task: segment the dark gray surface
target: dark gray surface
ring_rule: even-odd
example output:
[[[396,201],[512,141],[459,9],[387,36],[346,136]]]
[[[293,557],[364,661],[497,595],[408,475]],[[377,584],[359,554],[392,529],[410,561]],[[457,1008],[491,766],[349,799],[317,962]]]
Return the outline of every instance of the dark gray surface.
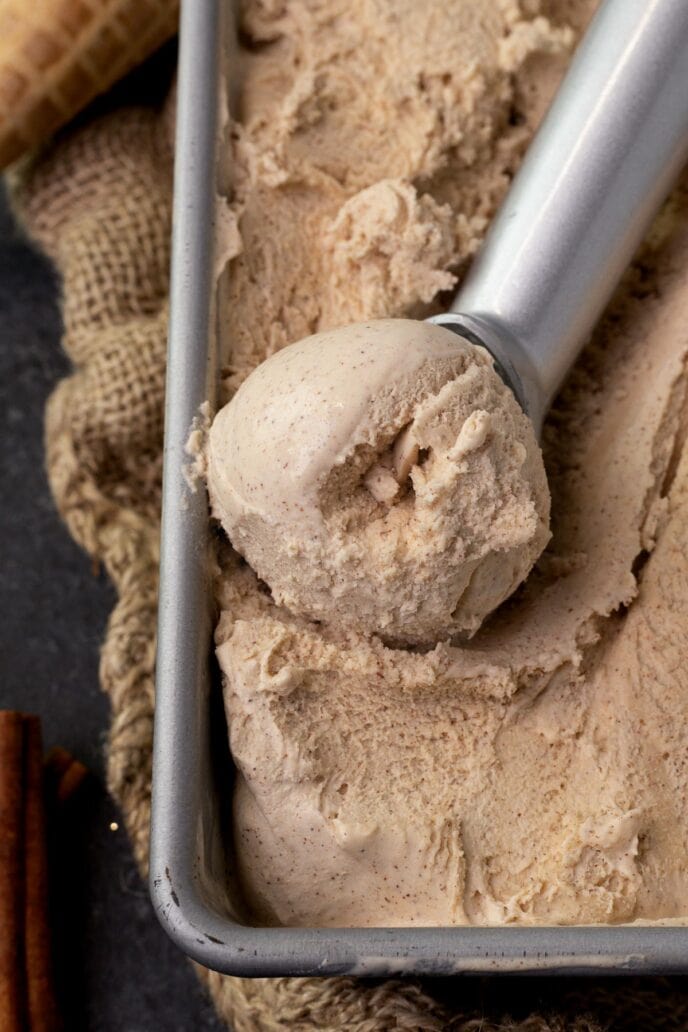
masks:
[[[211,1032],[222,1028],[187,962],[165,935],[154,917],[147,890],[138,875],[119,816],[103,785],[104,745],[109,703],[99,690],[97,672],[99,647],[115,594],[105,578],[92,572],[89,560],[70,539],[53,506],[44,471],[42,432],[44,402],[56,381],[68,371],[68,363],[59,348],[60,320],[57,304],[57,283],[51,268],[17,235],[0,195],[0,538],[3,544],[0,571],[0,708],[16,708],[41,715],[46,748],[58,744],[68,749],[94,773],[90,784],[73,804],[54,851],[58,984],[68,1032],[163,1032],[167,1030]]]

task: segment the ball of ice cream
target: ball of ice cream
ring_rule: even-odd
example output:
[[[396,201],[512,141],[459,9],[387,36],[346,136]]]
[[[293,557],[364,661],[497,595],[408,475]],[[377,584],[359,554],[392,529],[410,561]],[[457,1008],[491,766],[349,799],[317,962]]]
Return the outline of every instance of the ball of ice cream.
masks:
[[[471,635],[527,575],[548,540],[549,494],[541,454],[530,422],[495,371],[489,354],[444,328],[425,322],[391,318],[317,334],[279,351],[256,369],[213,420],[208,441],[208,483],[212,508],[236,548],[271,589],[275,601],[298,615],[381,637],[397,644],[429,644],[456,635]]]

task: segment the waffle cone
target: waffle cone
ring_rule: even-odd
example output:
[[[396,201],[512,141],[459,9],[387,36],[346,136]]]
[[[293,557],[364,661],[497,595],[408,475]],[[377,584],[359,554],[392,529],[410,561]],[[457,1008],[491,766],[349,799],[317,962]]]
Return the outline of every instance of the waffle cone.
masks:
[[[147,57],[177,31],[178,0],[0,0],[0,168],[5,167],[29,148],[35,146],[78,113],[83,107]]]

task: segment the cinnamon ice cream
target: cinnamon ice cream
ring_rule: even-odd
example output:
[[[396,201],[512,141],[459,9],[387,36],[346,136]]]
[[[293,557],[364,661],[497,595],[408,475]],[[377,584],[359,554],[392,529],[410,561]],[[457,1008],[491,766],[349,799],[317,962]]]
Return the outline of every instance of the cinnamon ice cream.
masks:
[[[549,538],[549,496],[541,454],[529,421],[495,371],[489,353],[430,323],[398,319],[359,324],[315,335],[276,353],[254,371],[213,421],[208,443],[208,485],[213,509],[235,547],[272,590],[273,599],[293,613],[405,644],[431,644],[459,633],[473,634],[484,620],[525,578]]]
[[[685,919],[688,915],[688,500],[687,402],[688,304],[688,185],[685,181],[668,204],[546,422],[542,445],[552,498],[552,540],[519,591],[495,610],[470,640],[443,640],[433,647],[399,647],[363,626],[310,619],[296,592],[279,603],[249,565],[227,544],[219,555],[217,651],[222,668],[231,746],[238,770],[234,801],[234,839],[238,868],[258,922],[312,925],[607,923]],[[229,212],[242,240],[224,282],[223,306],[232,314],[223,385],[227,401],[260,363],[292,342],[351,323],[383,318],[420,319],[440,309],[474,254],[566,65],[571,45],[596,5],[586,0],[427,0],[388,0],[351,6],[334,0],[273,4],[254,1],[244,8],[243,102],[233,148],[234,192]],[[392,458],[383,449],[366,490],[381,513],[394,509]],[[413,411],[431,403],[431,388]]]

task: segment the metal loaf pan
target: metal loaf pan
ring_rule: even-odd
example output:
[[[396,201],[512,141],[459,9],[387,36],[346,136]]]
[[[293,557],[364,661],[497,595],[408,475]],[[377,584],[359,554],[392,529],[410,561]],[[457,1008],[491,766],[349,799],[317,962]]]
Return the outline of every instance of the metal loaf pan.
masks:
[[[151,895],[159,918],[172,939],[193,959],[218,971],[243,976],[504,973],[674,973],[688,970],[688,928],[678,926],[494,927],[331,929],[254,927],[249,921],[233,871],[231,841],[232,769],[218,673],[214,666],[212,642],[213,606],[209,573],[210,535],[205,491],[191,491],[184,476],[185,443],[201,402],[215,400],[218,369],[217,298],[215,269],[216,199],[221,180],[222,65],[231,33],[229,0],[184,0],[182,7],[166,426],[150,874]],[[231,334],[231,312],[221,314],[223,324]]]

